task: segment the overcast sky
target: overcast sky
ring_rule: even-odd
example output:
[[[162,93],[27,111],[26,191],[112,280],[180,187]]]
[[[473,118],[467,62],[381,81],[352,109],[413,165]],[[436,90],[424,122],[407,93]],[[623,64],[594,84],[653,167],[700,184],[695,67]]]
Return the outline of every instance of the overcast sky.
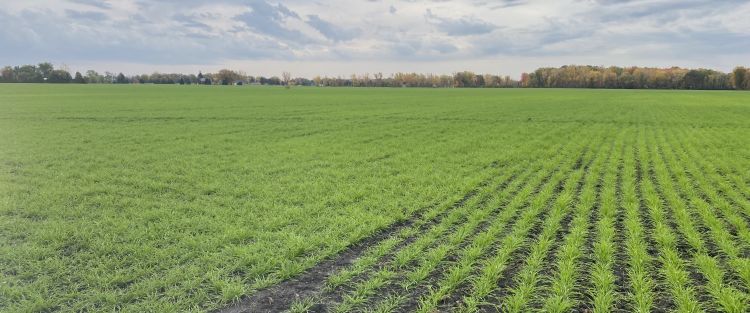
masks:
[[[240,70],[252,75],[279,75],[283,70],[301,76],[407,71],[448,74],[461,70],[517,76],[536,67],[570,64],[707,67],[727,71],[736,65],[750,65],[750,1],[719,0],[715,1],[678,0],[634,1],[622,0],[465,0],[461,1],[421,0],[287,0],[0,0],[0,64],[11,65],[48,61],[76,70],[96,69],[128,73],[216,71],[221,68]]]

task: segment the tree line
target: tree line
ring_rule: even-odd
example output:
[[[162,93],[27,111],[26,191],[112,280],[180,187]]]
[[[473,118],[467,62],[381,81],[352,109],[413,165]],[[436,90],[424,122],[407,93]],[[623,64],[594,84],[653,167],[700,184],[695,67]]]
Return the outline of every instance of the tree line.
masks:
[[[666,68],[632,67],[564,66],[557,68],[541,68],[531,73],[523,74],[521,78],[522,85],[526,87],[561,88],[599,88],[622,89],[687,89],[718,90],[735,89],[746,90],[750,89],[750,69],[742,67],[736,67],[730,74],[710,69],[688,69],[676,67]]]
[[[285,72],[279,77],[250,76],[243,72],[223,69],[215,73],[184,74],[176,73],[155,73],[129,76],[119,73],[106,72],[102,74],[92,70],[85,73],[75,72],[72,76],[66,68],[56,69],[51,63],[45,62],[37,65],[7,66],[0,69],[0,83],[64,83],[95,84],[171,84],[194,85],[242,85],[247,84],[293,86],[366,87],[413,87],[436,88],[598,88],[621,89],[657,89],[750,90],[750,68],[738,67],[729,73],[708,69],[633,67],[614,67],[568,65],[560,67],[540,68],[530,73],[523,73],[518,80],[505,75],[479,74],[469,71],[457,72],[451,75],[442,75],[398,72],[385,77],[382,73],[355,75],[344,77],[317,76],[311,79],[305,78],[292,78],[290,73]]]

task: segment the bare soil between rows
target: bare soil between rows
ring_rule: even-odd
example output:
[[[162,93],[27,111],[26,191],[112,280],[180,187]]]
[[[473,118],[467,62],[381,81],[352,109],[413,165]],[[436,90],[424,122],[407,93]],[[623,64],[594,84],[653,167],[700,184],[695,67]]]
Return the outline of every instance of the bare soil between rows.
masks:
[[[266,313],[287,311],[295,301],[319,294],[323,290],[327,278],[334,273],[350,265],[360,257],[367,249],[392,236],[402,229],[410,226],[421,219],[421,214],[425,212],[427,207],[416,211],[411,218],[395,223],[390,226],[379,231],[375,234],[356,243],[346,250],[323,261],[307,270],[300,275],[262,290],[227,307],[214,311],[216,313]],[[453,204],[451,208],[456,208],[461,206],[470,199],[476,196],[477,190],[490,183],[491,178],[481,183]],[[441,217],[438,216],[428,223],[434,222]],[[310,308],[315,313],[316,307]],[[495,167],[493,163],[490,167]]]

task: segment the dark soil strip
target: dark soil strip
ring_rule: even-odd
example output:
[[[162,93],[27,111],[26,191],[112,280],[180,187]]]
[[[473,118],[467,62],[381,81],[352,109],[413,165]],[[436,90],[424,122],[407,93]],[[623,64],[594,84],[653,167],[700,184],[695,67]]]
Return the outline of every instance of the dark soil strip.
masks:
[[[469,236],[454,250],[454,254],[449,255],[446,259],[447,262],[442,262],[430,275],[427,279],[420,284],[422,286],[436,286],[447,267],[458,260],[458,255],[455,254],[455,251],[460,251],[471,243],[473,238],[480,234],[489,228],[491,221],[494,220],[511,199],[523,188],[523,183],[508,196],[506,200],[494,210],[491,216],[480,224],[476,231]],[[397,284],[392,284],[383,289],[383,294],[396,296],[408,293],[409,295],[406,302],[399,307],[399,311],[410,312],[416,310],[418,306],[418,300],[427,293],[428,288],[416,288],[411,291],[407,291]],[[500,236],[503,236],[514,225],[520,214],[520,211],[509,220]]]
[[[333,291],[326,290],[319,295],[318,304],[312,312],[324,312],[331,306],[342,301],[345,294],[353,288],[347,285],[338,287]],[[387,257],[383,257],[380,262],[373,267],[375,271],[381,269],[389,264],[391,256],[395,254],[405,244],[403,243],[398,248],[394,249]],[[415,289],[406,306],[416,308],[418,298],[425,291]],[[383,294],[391,294],[400,295],[395,292],[402,288],[393,283],[389,283],[382,287]],[[520,172],[512,175],[496,187],[495,191],[498,192],[506,188],[509,184],[515,180]],[[469,238],[474,236],[484,229],[488,228],[488,221],[484,221],[478,225],[477,230]],[[372,270],[371,270],[352,280],[356,283],[365,280]],[[476,206],[483,206],[491,197],[487,194]],[[493,219],[504,205],[500,205],[493,211],[489,220]],[[520,191],[524,184],[520,184],[514,192],[508,195],[508,199],[514,197],[516,193]],[[493,168],[501,166],[498,161],[494,161],[485,168]],[[424,229],[421,229],[419,233],[426,231],[426,227],[438,223],[436,222],[424,225]],[[551,174],[544,178],[540,185],[544,184],[551,178]],[[460,245],[458,249],[462,248],[467,244],[468,240]],[[417,234],[407,240],[411,241],[416,240]],[[455,258],[455,255],[449,255],[447,259]],[[434,275],[427,280],[438,278]],[[558,152],[562,151],[563,147],[559,147]],[[458,228],[459,223],[453,226]]]
[[[352,286],[369,278],[369,275],[386,267],[392,260],[392,256],[396,254],[401,248],[418,239],[419,235],[427,231],[429,227],[439,223],[441,219],[435,219],[421,227],[418,233],[408,238],[391,251],[388,255],[384,256],[377,264],[373,265],[372,269],[352,279],[353,284],[348,284],[340,286],[333,290],[326,290],[318,293],[317,305],[312,312],[325,312],[336,303],[340,303],[345,295],[352,290]],[[510,183],[516,179],[518,173],[515,173],[500,184],[495,189],[496,192],[506,188]],[[482,207],[492,197],[488,194],[476,204]],[[450,209],[440,215],[442,217],[449,214]],[[387,290],[394,287],[387,285],[382,289]],[[463,202],[461,205],[453,206],[455,208],[463,206]],[[440,244],[439,240],[431,246]],[[496,210],[493,214],[497,214]],[[460,222],[456,224],[461,225]]]
[[[412,218],[395,223],[371,236],[356,243],[350,248],[343,252],[321,262],[294,278],[287,280],[242,299],[236,303],[222,309],[216,310],[217,313],[243,313],[266,312],[281,312],[288,309],[298,299],[302,299],[320,292],[323,288],[327,277],[351,264],[357,259],[369,248],[394,235],[399,231],[414,224],[429,207],[425,207],[417,211]],[[461,207],[477,194],[478,190],[490,183],[493,176],[483,181],[449,208],[428,223],[435,223],[445,214],[455,208]]]
[[[356,243],[353,247],[329,259],[323,261],[296,277],[260,291],[228,307],[215,311],[221,313],[281,312],[288,309],[295,300],[305,298],[314,294],[323,288],[326,278],[333,273],[349,265],[363,254],[366,249],[395,234],[403,228],[409,226],[410,222],[402,222],[393,225],[373,236]]]
[[[629,303],[628,298],[622,298],[629,293],[627,292],[631,283],[627,274],[628,264],[628,258],[625,241],[624,217],[624,208],[622,205],[622,179],[624,168],[624,156],[625,150],[624,147],[620,154],[616,182],[616,208],[614,228],[615,229],[614,238],[615,249],[613,270],[616,278],[615,285],[615,289],[619,297],[615,298],[614,312],[632,312],[628,309],[633,307],[633,303]]]
[[[449,257],[449,261],[438,268],[432,274],[422,286],[436,286],[437,284],[446,272],[447,268],[455,262],[459,261],[457,255],[453,255]],[[405,312],[410,312],[414,311],[418,308],[419,304],[418,302],[420,298],[428,293],[429,289],[425,288],[420,288],[411,293],[407,301],[401,308]],[[502,231],[498,236],[498,238],[503,238],[513,227],[523,212],[519,209],[507,222]],[[468,286],[462,286],[457,289],[457,292],[454,292],[454,296],[444,300],[444,303],[448,304],[456,302],[461,298],[455,295],[466,294],[462,292],[465,289],[469,293]],[[551,178],[554,173],[550,173],[537,185],[541,186],[545,185]],[[492,251],[486,251],[482,257],[483,258],[489,257]],[[470,244],[470,240],[462,244],[461,248],[463,248]],[[501,212],[498,210],[508,204],[507,202],[498,208],[497,215]],[[489,222],[482,228],[482,231],[489,227]],[[524,186],[519,186],[518,193]],[[511,196],[508,201],[510,201]]]
[[[422,288],[411,293],[407,302],[400,308],[405,312],[410,312],[416,310],[419,304],[417,301],[429,291],[427,288]],[[444,306],[448,307],[448,309],[443,308],[443,310],[447,310],[462,298],[462,296],[471,292],[469,285],[461,284],[452,295],[443,301]],[[445,273],[446,268],[451,264],[446,264],[434,272],[434,273],[423,286],[429,286],[438,283]],[[517,221],[523,211],[519,210],[507,223],[499,236],[501,238],[505,236],[510,231]],[[547,184],[552,177],[557,171],[552,171],[540,181],[535,188],[537,192],[545,185]],[[488,251],[480,258],[487,258],[494,252],[492,251]],[[456,256],[452,256],[451,260],[456,262]],[[560,190],[559,183],[555,190]],[[519,191],[524,186],[519,186]]]
[[[399,311],[408,312],[415,311],[419,305],[418,300],[429,291],[427,288],[420,288],[409,293],[409,296],[406,302],[400,306]],[[446,268],[452,263],[447,263],[442,265],[437,269],[433,273],[421,286],[431,286],[439,282],[445,272]],[[461,295],[468,293],[470,291],[468,286],[460,286],[452,296],[444,301],[444,303],[449,304],[459,300]],[[501,237],[508,233],[519,217],[522,212],[520,209],[508,222],[500,236]],[[556,171],[552,171],[539,182],[535,190],[539,190],[543,186],[551,179],[555,172]],[[512,198],[518,192],[523,188],[522,184],[508,199]],[[457,256],[454,255],[449,256],[449,261],[456,261]],[[481,228],[483,230],[489,226],[489,222],[485,222]],[[465,247],[469,242],[462,243],[461,248]],[[487,252],[483,257],[487,257],[491,252]],[[497,210],[493,215],[500,214]],[[504,204],[497,208],[498,209],[502,208],[505,204]]]

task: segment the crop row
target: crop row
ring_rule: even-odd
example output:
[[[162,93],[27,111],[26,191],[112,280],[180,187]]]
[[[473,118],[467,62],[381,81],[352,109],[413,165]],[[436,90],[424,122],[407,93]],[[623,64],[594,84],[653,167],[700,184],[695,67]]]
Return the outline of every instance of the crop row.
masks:
[[[701,149],[694,144],[710,134],[675,128],[633,126],[616,131],[599,126],[589,131],[597,136],[574,136],[529,159],[515,156],[469,200],[455,207],[443,207],[428,219],[422,219],[373,246],[350,266],[329,276],[324,290],[314,296],[296,301],[292,311],[367,312],[437,311],[568,312],[572,310],[649,312],[671,310],[686,312],[713,310],[728,312],[747,312],[750,281],[750,208],[747,195],[736,186],[741,177],[729,170],[735,166],[725,159],[714,156],[700,158]]]

